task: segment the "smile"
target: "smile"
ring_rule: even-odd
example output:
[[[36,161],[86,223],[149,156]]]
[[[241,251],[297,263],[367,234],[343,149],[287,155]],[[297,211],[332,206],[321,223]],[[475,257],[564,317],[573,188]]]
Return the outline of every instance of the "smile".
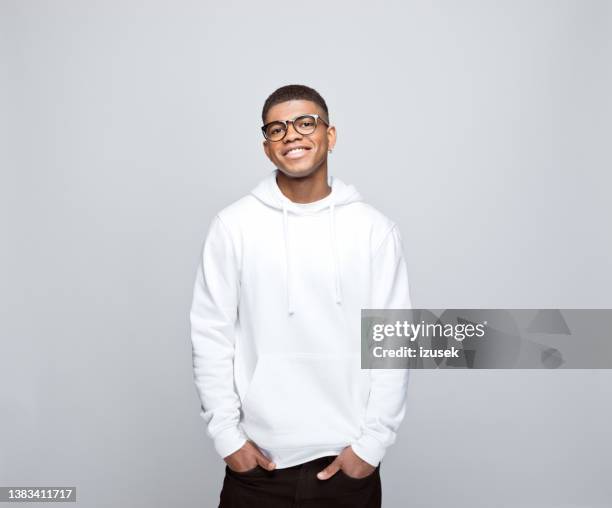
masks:
[[[292,159],[296,159],[300,158],[305,155],[308,150],[310,150],[310,148],[304,147],[296,147],[284,153],[284,157]]]

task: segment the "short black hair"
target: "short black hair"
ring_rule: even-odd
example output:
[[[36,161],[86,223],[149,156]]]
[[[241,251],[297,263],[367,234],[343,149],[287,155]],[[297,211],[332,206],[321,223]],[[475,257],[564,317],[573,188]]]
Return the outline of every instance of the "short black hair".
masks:
[[[270,108],[277,104],[288,101],[295,100],[307,100],[315,103],[322,108],[326,116],[325,120],[329,122],[329,112],[325,101],[321,95],[314,89],[304,85],[292,84],[278,88],[265,101],[262,112],[262,122],[266,124],[266,116]]]

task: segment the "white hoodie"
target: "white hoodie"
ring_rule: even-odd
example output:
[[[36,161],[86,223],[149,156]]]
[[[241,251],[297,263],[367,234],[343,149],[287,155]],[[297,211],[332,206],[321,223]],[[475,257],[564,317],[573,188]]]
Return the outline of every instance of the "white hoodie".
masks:
[[[330,175],[331,194],[320,200],[304,204],[291,202],[278,188],[275,169],[248,194],[220,211],[211,222],[198,265],[190,314],[194,377],[202,408],[201,413],[219,456],[227,457],[250,439],[281,469],[327,455],[337,455],[350,444],[356,455],[376,467],[393,441],[404,414],[409,369],[361,369],[361,308],[411,308],[407,271],[398,227],[379,211],[364,202],[355,188]]]

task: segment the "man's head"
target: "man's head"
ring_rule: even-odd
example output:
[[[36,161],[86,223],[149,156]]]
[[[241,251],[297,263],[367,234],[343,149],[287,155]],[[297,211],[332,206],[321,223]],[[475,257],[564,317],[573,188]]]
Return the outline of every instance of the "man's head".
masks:
[[[335,127],[329,125],[329,116],[327,106],[324,100],[314,89],[301,85],[288,85],[278,89],[267,98],[262,111],[262,119],[265,126],[277,121],[293,120],[304,115],[319,115],[315,120],[316,128],[310,133],[311,127],[310,119],[302,120],[296,129],[292,122],[286,123],[286,133],[282,124],[275,125],[273,131],[279,138],[284,133],[282,139],[276,140],[266,139],[263,143],[265,153],[278,169],[288,176],[293,177],[303,177],[308,176],[322,167],[327,167],[327,153],[334,147],[336,140]],[[289,151],[295,148],[302,148],[297,150]]]

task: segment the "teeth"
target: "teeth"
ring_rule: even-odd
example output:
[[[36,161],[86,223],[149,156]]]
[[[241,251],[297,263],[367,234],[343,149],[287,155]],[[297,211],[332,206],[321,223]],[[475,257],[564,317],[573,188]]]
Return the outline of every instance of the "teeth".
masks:
[[[286,153],[288,154],[294,152],[300,151],[304,151],[306,149],[304,148],[295,148],[290,150]]]

